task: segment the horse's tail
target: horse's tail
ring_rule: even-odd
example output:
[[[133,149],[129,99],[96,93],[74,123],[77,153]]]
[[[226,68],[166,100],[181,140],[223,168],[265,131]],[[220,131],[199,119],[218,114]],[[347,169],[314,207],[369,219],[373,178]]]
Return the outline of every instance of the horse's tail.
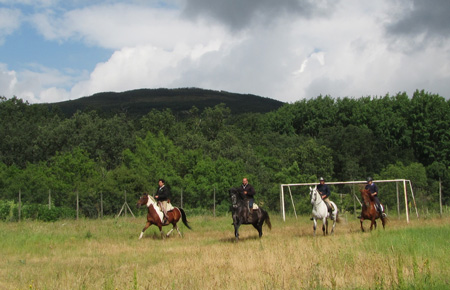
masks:
[[[268,226],[270,230],[272,228],[271,221],[270,223],[270,218],[268,212],[265,212],[266,217],[265,222]]]
[[[187,228],[192,230],[193,229],[189,226],[185,212],[182,208],[178,208],[181,214],[182,218],[182,220],[184,224]]]

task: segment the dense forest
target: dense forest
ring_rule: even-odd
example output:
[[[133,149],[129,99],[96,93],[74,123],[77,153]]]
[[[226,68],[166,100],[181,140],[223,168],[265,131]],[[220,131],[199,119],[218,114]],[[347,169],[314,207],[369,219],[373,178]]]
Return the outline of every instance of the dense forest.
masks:
[[[181,116],[170,109],[154,109],[137,118],[123,113],[107,116],[94,110],[81,110],[68,117],[55,107],[30,104],[17,98],[0,98],[0,194],[3,216],[12,216],[11,207],[17,204],[19,190],[23,205],[48,204],[50,192],[52,206],[74,209],[78,193],[81,213],[87,217],[99,217],[101,194],[105,216],[117,214],[124,202],[124,191],[131,206],[143,192],[155,193],[158,178],[164,178],[172,190],[172,202],[179,206],[183,195],[183,206],[190,211],[211,210],[214,196],[218,212],[227,212],[230,206],[228,189],[239,185],[246,176],[257,191],[256,201],[271,211],[279,210],[280,183],[316,182],[321,175],[328,181],[364,180],[369,176],[379,179],[405,178],[411,180],[419,208],[432,210],[438,208],[439,179],[442,183],[444,205],[450,203],[450,102],[441,96],[417,90],[411,97],[402,92],[394,96],[350,98],[335,98],[324,96],[297,101],[265,113],[256,113],[243,107],[239,112],[233,112],[224,104],[199,109],[194,106]],[[339,194],[348,194],[339,203],[344,210],[353,211],[353,200],[349,188],[333,186],[331,199],[337,199]],[[297,212],[309,213],[311,208],[307,195],[298,188],[295,193]],[[380,199],[390,207],[395,208],[395,192],[387,185],[380,190]]]

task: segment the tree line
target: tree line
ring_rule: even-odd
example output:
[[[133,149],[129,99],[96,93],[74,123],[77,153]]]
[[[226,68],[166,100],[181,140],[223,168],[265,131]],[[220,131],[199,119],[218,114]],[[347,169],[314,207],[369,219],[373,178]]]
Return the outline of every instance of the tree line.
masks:
[[[57,108],[30,104],[18,98],[0,98],[0,198],[4,201],[17,201],[17,192],[21,190],[24,202],[46,204],[50,190],[54,206],[74,207],[77,192],[83,216],[96,217],[99,213],[99,192],[103,197],[104,214],[116,214],[122,207],[124,190],[128,193],[128,202],[133,203],[142,192],[155,193],[158,178],[164,178],[172,190],[172,202],[179,205],[182,192],[184,206],[189,209],[211,209],[214,194],[218,210],[227,211],[230,205],[228,189],[239,185],[246,176],[257,191],[256,200],[270,210],[279,210],[280,183],[317,182],[319,175],[330,181],[365,180],[368,175],[378,179],[406,178],[413,182],[418,204],[433,208],[437,202],[438,181],[442,180],[444,204],[448,204],[450,183],[450,102],[441,96],[417,90],[410,98],[405,92],[394,96],[350,98],[335,98],[324,96],[294,102],[268,113],[244,113],[234,114],[223,104],[199,110],[194,105],[188,112],[181,115],[168,109],[151,111],[139,118],[122,114],[107,117],[95,111],[79,111],[67,118]],[[387,191],[385,195],[380,193],[383,202],[395,205],[395,195]],[[308,200],[300,198],[298,211],[305,213],[310,211]],[[342,193],[347,189],[335,187],[335,193]]]

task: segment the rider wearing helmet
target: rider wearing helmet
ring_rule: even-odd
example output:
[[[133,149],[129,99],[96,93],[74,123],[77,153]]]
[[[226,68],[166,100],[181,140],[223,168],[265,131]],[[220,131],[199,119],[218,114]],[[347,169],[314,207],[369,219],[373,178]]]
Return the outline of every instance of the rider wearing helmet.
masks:
[[[329,186],[326,184],[325,185],[325,181],[323,177],[320,177],[319,180],[319,185],[317,186],[317,190],[318,190],[322,198],[327,206],[329,213],[330,211],[330,217],[333,209],[329,199],[329,197],[331,193]]]
[[[332,218],[332,213],[333,209],[329,199],[329,197],[331,193],[331,191],[328,185],[324,183],[326,182],[325,181],[323,177],[320,177],[319,180],[319,185],[317,185],[317,189],[319,192],[323,201],[324,201],[326,205],[331,218]],[[311,220],[313,219],[312,217]]]
[[[367,183],[365,187],[365,189],[370,191],[371,194],[374,199],[377,211],[381,214],[382,217],[386,217],[386,214],[384,213],[384,209],[380,202],[378,198],[378,188],[376,184],[374,183],[373,182],[373,178],[369,177],[367,179]],[[357,217],[360,218],[361,218],[361,216]]]

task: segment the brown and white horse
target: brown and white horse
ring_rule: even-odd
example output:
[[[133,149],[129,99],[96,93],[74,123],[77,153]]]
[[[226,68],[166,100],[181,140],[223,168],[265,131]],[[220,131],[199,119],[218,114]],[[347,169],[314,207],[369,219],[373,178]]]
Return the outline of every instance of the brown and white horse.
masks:
[[[387,221],[387,218],[382,216],[382,215],[376,208],[375,202],[370,192],[370,190],[365,189],[361,189],[360,192],[361,192],[361,196],[363,200],[361,215],[360,223],[361,225],[361,229],[364,233],[363,221],[366,219],[371,221],[370,230],[372,230],[373,226],[377,227],[376,219],[380,218],[381,219],[383,228],[385,228],[385,225]]]
[[[188,223],[185,212],[182,208],[173,207],[173,210],[168,211],[167,214],[169,218],[168,220],[169,224],[163,225],[163,212],[159,208],[155,199],[147,194],[143,194],[137,203],[137,207],[139,208],[144,205],[148,208],[147,218],[147,222],[140,235],[139,240],[143,237],[144,232],[150,225],[154,224],[159,228],[162,238],[164,238],[164,234],[161,227],[172,224],[173,228],[166,234],[167,238],[175,228],[178,232],[181,237],[182,235],[176,223],[182,218],[183,223],[187,228],[191,229]]]

